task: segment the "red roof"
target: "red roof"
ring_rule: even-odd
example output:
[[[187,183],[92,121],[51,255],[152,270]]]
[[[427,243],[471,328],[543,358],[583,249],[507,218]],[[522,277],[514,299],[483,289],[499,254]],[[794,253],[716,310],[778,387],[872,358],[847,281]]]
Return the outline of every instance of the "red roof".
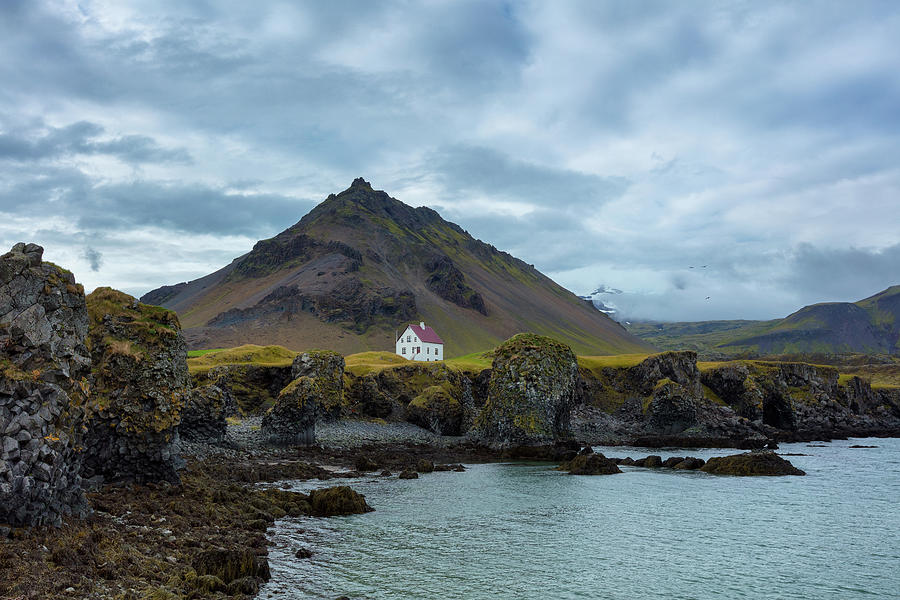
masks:
[[[416,335],[422,342],[431,343],[443,344],[443,341],[431,327],[425,325],[424,329],[418,325],[410,324],[409,326]]]

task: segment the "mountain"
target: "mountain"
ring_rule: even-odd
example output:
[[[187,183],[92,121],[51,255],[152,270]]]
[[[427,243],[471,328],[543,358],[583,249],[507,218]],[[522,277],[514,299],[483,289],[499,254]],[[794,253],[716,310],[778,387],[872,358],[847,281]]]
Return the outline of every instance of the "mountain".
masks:
[[[247,343],[282,345],[293,349],[326,348],[345,353],[394,348],[395,334],[410,322],[426,321],[444,339],[446,357],[489,349],[518,332],[530,331],[560,339],[580,354],[607,354],[645,352],[653,348],[528,264],[475,238],[428,207],[412,208],[358,178],[346,191],[331,195],[291,227],[272,238],[259,241],[252,250],[216,272],[196,280],[153,290],[141,298],[141,302],[168,307],[179,314],[190,348],[234,346]]]
[[[628,326],[629,331],[662,349],[693,349],[708,354],[744,355],[829,354],[854,353],[900,355],[900,284],[856,303],[842,302],[820,303],[804,307],[785,318],[769,321],[714,321],[679,323],[636,322]]]

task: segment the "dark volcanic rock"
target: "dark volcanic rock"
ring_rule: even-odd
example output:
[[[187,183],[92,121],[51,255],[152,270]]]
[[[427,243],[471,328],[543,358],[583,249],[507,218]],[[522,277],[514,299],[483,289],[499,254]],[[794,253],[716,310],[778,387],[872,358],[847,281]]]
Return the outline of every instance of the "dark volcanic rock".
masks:
[[[179,430],[181,437],[189,441],[219,443],[224,440],[227,428],[226,416],[233,414],[236,408],[233,398],[219,387],[212,385],[194,388],[185,406]]]
[[[89,387],[90,356],[85,344],[88,327],[88,319],[82,286],[76,284],[71,273],[42,260],[43,249],[36,245],[19,243],[0,258],[0,522],[15,526],[52,524],[59,525],[64,514],[85,514],[87,507],[80,485],[81,456],[77,451],[82,441],[83,408]]]
[[[713,474],[748,476],[783,475],[805,475],[805,472],[795,467],[788,461],[770,451],[756,451],[737,455],[710,458],[700,470]]]
[[[697,424],[697,405],[689,390],[683,386],[665,378],[654,389],[652,399],[647,407],[646,416],[649,426],[654,430],[664,434],[678,433]]]
[[[86,298],[90,318],[89,339],[93,364],[94,384],[86,423],[84,473],[86,477],[101,475],[108,480],[161,481],[179,481],[176,470],[183,464],[178,454],[178,429],[185,404],[192,393],[186,361],[186,348],[176,313],[162,308],[141,304],[135,298],[110,288],[98,288]]]
[[[459,401],[451,395],[450,391],[439,385],[435,385],[427,388],[407,405],[408,421],[428,429],[440,435],[460,435],[463,421],[463,408]]]
[[[375,511],[365,501],[365,497],[346,486],[337,486],[318,490],[310,491],[309,500],[312,515],[322,517],[342,515],[359,514]]]
[[[278,445],[309,445],[315,443],[315,427],[318,399],[326,394],[328,390],[318,378],[310,377],[300,377],[287,386],[281,393],[273,406],[263,417],[261,427],[263,435],[272,443]]]
[[[290,367],[244,364],[234,364],[217,366],[196,377],[194,384],[198,387],[211,384],[217,386],[233,398],[241,414],[246,415],[257,414],[271,408],[279,394],[292,380]]]
[[[622,473],[615,462],[605,456],[601,453],[591,453],[589,454],[580,454],[571,460],[561,464],[557,470],[567,471],[571,474],[576,475],[604,475]]]
[[[479,312],[484,315],[488,314],[482,297],[479,293],[466,283],[464,274],[456,267],[447,255],[434,256],[424,266],[429,273],[425,285],[439,296],[464,308],[470,308]]]
[[[568,435],[578,369],[575,355],[569,347],[550,338],[533,334],[518,334],[498,347],[494,352],[488,398],[476,421],[479,435],[488,445],[502,449],[517,446],[549,444]]]
[[[325,350],[314,350],[301,353],[293,361],[291,372],[292,381],[302,377],[314,377],[319,380],[319,384],[325,387],[328,392],[317,400],[318,416],[328,418],[339,418],[344,398],[343,381],[345,362],[344,357],[336,352]]]
[[[399,479],[417,479],[419,476],[417,472],[409,470],[404,470],[398,475]]]

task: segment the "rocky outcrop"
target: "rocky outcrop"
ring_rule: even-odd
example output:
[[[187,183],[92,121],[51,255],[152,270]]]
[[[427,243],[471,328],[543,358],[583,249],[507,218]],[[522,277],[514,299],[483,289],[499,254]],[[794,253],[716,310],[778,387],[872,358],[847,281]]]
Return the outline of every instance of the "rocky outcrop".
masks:
[[[15,526],[52,524],[60,525],[64,514],[84,514],[87,508],[80,485],[81,458],[77,451],[80,445],[84,406],[89,388],[90,356],[85,343],[88,326],[83,290],[70,272],[42,260],[43,248],[34,244],[19,243],[0,258],[0,522]]]
[[[388,368],[360,376],[348,375],[348,386],[346,392],[346,412],[378,418],[387,418],[409,421],[437,433],[447,435],[459,435],[468,432],[472,425],[477,411],[472,382],[466,375],[451,369],[441,362],[412,362],[400,366]],[[440,394],[437,390],[425,391],[436,386],[443,390]]]
[[[312,490],[309,495],[310,512],[313,516],[324,517],[341,515],[360,514],[374,511],[374,509],[365,502],[365,496],[356,492],[347,486],[338,486],[317,490]]]
[[[186,362],[186,349],[176,314],[163,308],[141,304],[135,298],[110,288],[99,288],[86,298],[90,322],[88,341],[93,363],[94,384],[86,423],[84,475],[88,477],[100,475],[106,480],[163,481],[177,482],[181,460],[178,454],[178,429],[185,404],[191,394],[191,384]]]
[[[805,475],[805,472],[795,467],[787,460],[770,451],[756,451],[747,453],[722,457],[712,457],[699,470],[712,474],[747,476]]]
[[[339,417],[343,406],[344,396],[344,357],[336,352],[325,350],[314,350],[301,353],[293,361],[291,371],[292,381],[302,377],[313,377],[318,379],[327,392],[317,400],[318,417],[331,419]]]
[[[566,471],[570,474],[575,475],[602,475],[617,474],[622,472],[614,461],[608,458],[601,453],[596,453],[588,446],[574,458],[569,461],[564,462],[556,469],[562,471]]]
[[[698,403],[687,387],[664,378],[655,387],[650,401],[645,412],[648,427],[661,434],[670,434],[682,432],[698,424]]]
[[[328,395],[329,391],[321,379],[303,376],[295,380],[282,390],[274,404],[263,417],[261,426],[262,434],[274,445],[312,445],[315,441],[315,425],[317,413],[317,402],[319,398]]]
[[[427,388],[410,402],[407,407],[408,420],[411,422],[441,435],[460,435],[463,422],[463,407],[447,388],[440,385],[435,385]]]
[[[519,446],[546,445],[569,435],[570,412],[574,402],[578,366],[573,352],[569,347],[550,338],[533,334],[519,334],[500,345],[494,352],[487,402],[476,419],[477,435],[490,446],[503,449]]]
[[[233,398],[219,387],[213,385],[209,385],[193,389],[185,405],[179,430],[180,437],[188,441],[210,443],[221,443],[225,438],[227,427],[226,417],[232,414],[237,410]]]
[[[240,413],[244,415],[255,415],[270,409],[281,390],[293,380],[290,366],[275,366],[248,364],[229,364],[214,367],[197,373],[193,376],[195,386],[215,385],[233,398]]]
[[[456,267],[447,255],[437,255],[426,262],[425,267],[429,274],[426,279],[426,287],[440,297],[464,308],[469,308],[477,311],[484,315],[488,314],[481,294],[467,284],[463,273]]]

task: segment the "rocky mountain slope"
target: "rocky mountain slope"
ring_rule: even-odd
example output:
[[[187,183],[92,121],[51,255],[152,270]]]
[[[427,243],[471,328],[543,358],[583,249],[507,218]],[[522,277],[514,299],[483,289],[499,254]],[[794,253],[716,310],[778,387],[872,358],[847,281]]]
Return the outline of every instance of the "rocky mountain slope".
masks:
[[[214,273],[193,281],[160,288],[141,297],[144,303],[161,305],[179,313],[190,348],[209,348],[246,344],[278,344],[297,350],[326,347],[344,353],[393,348],[395,331],[409,322],[424,320],[442,335],[447,357],[486,349],[523,330],[555,337],[583,353],[599,354],[646,351],[650,346],[527,264],[475,238],[428,207],[413,208],[373,188],[360,177],[344,192],[330,196],[294,225],[274,237],[257,243],[252,251]]]
[[[842,302],[820,303],[804,307],[785,318],[769,321],[710,321],[677,323],[635,322],[628,326],[629,331],[662,349],[692,349],[707,355],[821,355],[849,353],[900,355],[900,284],[856,303]]]

